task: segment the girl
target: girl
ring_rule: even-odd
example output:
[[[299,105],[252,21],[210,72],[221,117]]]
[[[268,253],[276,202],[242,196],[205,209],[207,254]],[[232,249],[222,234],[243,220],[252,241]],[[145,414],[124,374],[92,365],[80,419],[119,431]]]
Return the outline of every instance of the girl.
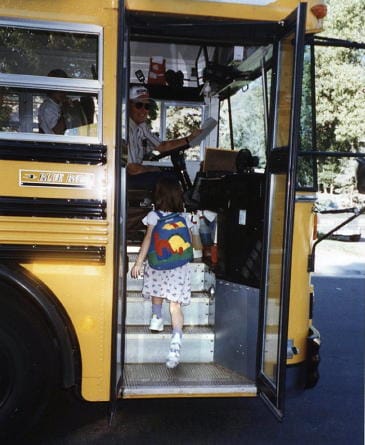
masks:
[[[163,299],[169,300],[169,307],[172,325],[172,335],[169,352],[167,357],[166,364],[167,368],[175,368],[179,363],[183,324],[184,320],[181,305],[186,305],[190,303],[191,296],[190,279],[190,271],[188,263],[168,270],[158,270],[154,269],[146,262],[144,269],[144,282],[142,292],[143,298],[152,298],[152,316],[149,328],[152,331],[162,332],[164,327],[163,320],[161,315]],[[173,213],[183,213],[183,206],[182,191],[179,183],[173,179],[166,177],[160,179],[156,185],[154,195],[155,209],[164,216]],[[154,211],[150,211],[142,221],[147,227],[147,231],[143,241],[139,254],[135,263],[131,270],[131,274],[133,278],[137,278],[140,274],[151,243],[152,232],[159,219],[159,215]],[[190,229],[192,225],[190,218],[186,214],[182,214],[186,222],[187,227]]]

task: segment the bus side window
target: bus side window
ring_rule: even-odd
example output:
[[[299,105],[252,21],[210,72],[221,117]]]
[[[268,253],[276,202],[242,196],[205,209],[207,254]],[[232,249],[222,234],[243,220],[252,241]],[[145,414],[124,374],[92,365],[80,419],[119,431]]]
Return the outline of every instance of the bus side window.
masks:
[[[98,69],[99,61],[101,28],[96,26],[74,25],[66,32],[59,28],[57,24],[46,25],[50,29],[39,29],[39,24],[31,21],[22,23],[16,22],[12,24],[8,21],[0,26],[0,44],[3,56],[0,75],[4,77],[0,91],[0,131],[3,137],[14,139],[15,133],[47,134],[51,135],[100,138],[101,125],[98,121],[101,115],[98,105],[101,99],[102,85]]]
[[[0,92],[0,132],[17,133],[27,133],[60,134],[78,136],[96,136],[98,119],[98,98],[96,94],[89,94],[74,92],[70,93],[66,93],[62,91],[55,92],[42,90],[13,88],[3,88]],[[64,120],[64,127],[57,132],[52,130],[55,126],[60,117]],[[58,106],[54,100],[60,96],[64,98],[64,102],[62,106]],[[43,112],[43,129],[39,118]],[[58,118],[55,117],[59,114]]]

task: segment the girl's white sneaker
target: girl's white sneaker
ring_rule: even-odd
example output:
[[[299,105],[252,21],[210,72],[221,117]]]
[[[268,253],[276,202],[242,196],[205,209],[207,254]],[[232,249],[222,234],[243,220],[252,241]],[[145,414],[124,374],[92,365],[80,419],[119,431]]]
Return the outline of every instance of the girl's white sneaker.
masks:
[[[174,334],[171,340],[169,353],[168,354],[166,362],[166,366],[171,369],[176,367],[179,364],[180,360],[181,336],[177,333],[175,334]]]
[[[151,319],[149,327],[150,330],[153,331],[159,332],[163,331],[164,327],[163,319],[161,318],[156,318],[158,317],[154,314]]]

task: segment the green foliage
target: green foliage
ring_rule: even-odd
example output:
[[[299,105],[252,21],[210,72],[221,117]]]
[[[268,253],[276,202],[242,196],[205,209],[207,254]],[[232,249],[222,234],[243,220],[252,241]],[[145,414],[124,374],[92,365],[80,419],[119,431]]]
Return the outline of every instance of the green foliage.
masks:
[[[2,48],[3,56],[0,62],[0,71],[4,73],[35,75],[47,75],[51,69],[60,68],[64,69],[70,77],[94,78],[94,74],[91,65],[96,64],[97,44],[97,38],[93,36],[74,33],[70,33],[17,28],[9,26],[0,28],[0,48]],[[90,58],[89,62],[83,62],[84,58]],[[48,63],[54,63],[51,67]],[[59,62],[55,62],[58,58]]]
[[[316,52],[316,78],[317,100],[317,144],[319,150],[344,151],[358,151],[364,142],[365,128],[365,104],[364,97],[365,75],[365,50],[331,47],[317,47]],[[325,36],[361,42],[365,42],[365,2],[354,0],[329,0],[329,13],[325,23]],[[341,171],[343,163],[329,159],[324,167],[320,166],[319,173],[322,182],[336,185],[336,178]],[[351,183],[351,175],[354,176],[354,171],[349,171],[348,183]]]
[[[365,102],[364,98],[365,84],[365,50],[334,47],[317,47],[316,51],[317,133],[317,148],[321,150],[355,152],[359,151],[364,142],[365,130]],[[329,0],[329,14],[325,21],[325,29],[324,36],[350,40],[365,43],[365,2],[357,0]],[[320,182],[332,187],[341,187],[337,179],[341,173],[348,176],[347,181],[351,185],[354,176],[353,163],[349,162],[343,163],[332,158],[319,165],[319,174]]]
[[[185,137],[201,126],[202,121],[201,110],[199,107],[178,107],[176,106],[167,108],[167,117],[166,138],[167,140]],[[200,160],[200,146],[193,147],[186,151],[185,155],[187,160]]]
[[[200,127],[201,123],[201,113],[199,109],[191,107],[169,107],[167,113],[167,121],[166,138],[167,140],[179,138],[186,136],[196,129]]]

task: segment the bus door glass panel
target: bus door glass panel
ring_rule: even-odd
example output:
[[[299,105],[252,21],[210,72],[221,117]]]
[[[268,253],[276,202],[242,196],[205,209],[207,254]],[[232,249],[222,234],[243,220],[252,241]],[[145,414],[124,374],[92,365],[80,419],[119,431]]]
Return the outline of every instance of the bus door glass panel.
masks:
[[[126,234],[127,220],[127,177],[126,168],[128,160],[128,147],[126,142],[128,138],[128,114],[130,45],[129,30],[125,22],[125,11],[119,16],[118,33],[118,56],[117,79],[117,89],[116,93],[117,99],[116,117],[118,125],[116,125],[115,180],[116,195],[115,200],[115,225],[120,230],[116,232],[114,249],[116,260],[114,261],[115,267],[114,277],[113,342],[115,346],[111,383],[111,400],[113,404],[112,411],[116,409],[115,401],[120,395],[123,381],[125,354],[125,334],[126,300],[127,291],[126,276],[128,272],[127,238]]]
[[[306,45],[304,53],[303,78],[303,82],[300,121],[300,137],[299,154],[303,154],[298,157],[297,176],[297,190],[304,191],[315,191],[317,183],[317,167],[316,158],[311,155],[305,155],[305,152],[317,150],[316,125],[316,110],[315,87],[315,68],[314,45]]]
[[[265,168],[266,158],[266,143],[265,124],[264,117],[265,113],[264,106],[264,99],[263,80],[261,76],[248,83],[234,94],[230,99],[232,127],[233,133],[233,142],[234,150],[248,149],[253,156],[257,156],[259,160],[258,167]],[[224,100],[221,105],[220,110],[219,141],[219,146],[228,149],[231,144],[230,137],[228,100]]]
[[[286,350],[290,279],[291,245],[295,191],[295,179],[296,155],[299,133],[300,102],[305,14],[305,3],[301,5],[286,21],[286,29],[276,48],[276,59],[275,88],[271,128],[269,139],[268,178],[269,184],[265,247],[265,285],[263,289],[263,300],[261,317],[262,323],[262,337],[261,362],[258,375],[258,386],[262,397],[279,417],[283,417],[283,403],[285,380]]]

